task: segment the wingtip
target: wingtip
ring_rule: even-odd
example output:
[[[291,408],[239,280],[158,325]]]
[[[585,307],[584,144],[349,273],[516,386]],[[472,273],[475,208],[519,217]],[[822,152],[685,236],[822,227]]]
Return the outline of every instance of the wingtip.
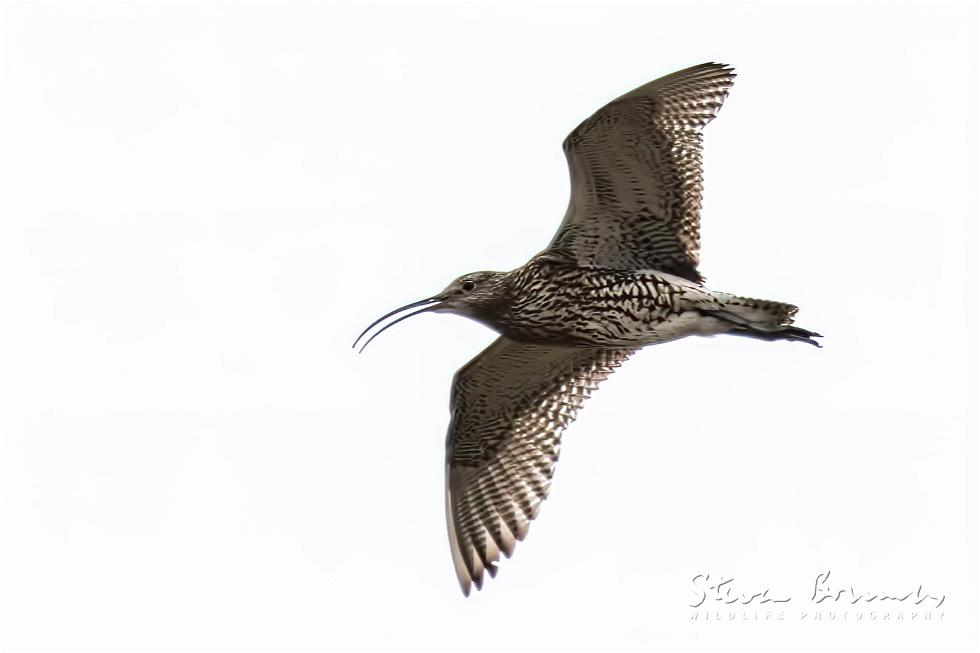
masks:
[[[696,67],[691,72],[696,72],[706,77],[711,77],[725,80],[724,84],[730,88],[733,83],[735,78],[738,76],[733,65],[720,62],[710,62]]]
[[[677,72],[680,73],[687,73],[707,71],[722,72],[732,76],[735,76],[735,65],[714,61],[710,61],[697,65],[693,66]]]
[[[714,67],[724,70],[728,72],[734,72],[735,68],[734,65],[722,62],[710,62],[704,65]]]

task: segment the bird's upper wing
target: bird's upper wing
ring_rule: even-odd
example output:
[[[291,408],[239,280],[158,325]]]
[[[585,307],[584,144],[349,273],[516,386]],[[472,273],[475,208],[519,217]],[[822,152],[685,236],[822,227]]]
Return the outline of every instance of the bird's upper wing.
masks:
[[[517,541],[523,539],[542,502],[546,498],[559,452],[561,431],[573,421],[582,402],[633,350],[588,349],[526,344],[501,337],[456,373],[451,394],[451,419],[447,439],[446,506],[449,537],[455,568],[464,594],[469,595],[471,585],[482,586],[484,569],[494,577],[500,552],[509,557]]]
[[[703,280],[697,269],[699,258],[699,226],[702,186],[702,128],[716,116],[736,77],[731,67],[711,62],[683,70],[648,83],[610,102],[574,129],[563,143],[570,171],[571,199],[564,219],[549,248],[569,254],[581,264],[623,269],[656,269],[699,282]]]

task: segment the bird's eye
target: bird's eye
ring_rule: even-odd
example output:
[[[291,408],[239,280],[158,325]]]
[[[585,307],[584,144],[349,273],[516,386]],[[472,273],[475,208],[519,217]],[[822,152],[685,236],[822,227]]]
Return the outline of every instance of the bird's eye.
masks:
[[[475,281],[467,280],[461,283],[461,289],[467,292],[471,291],[475,289]]]

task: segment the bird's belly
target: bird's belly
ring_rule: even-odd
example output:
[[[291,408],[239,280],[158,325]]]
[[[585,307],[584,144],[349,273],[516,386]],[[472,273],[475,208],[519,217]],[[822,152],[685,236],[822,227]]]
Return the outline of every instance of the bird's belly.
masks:
[[[679,313],[670,316],[647,331],[644,344],[654,344],[673,340],[691,335],[709,336],[723,333],[729,330],[731,326],[718,319],[693,310]]]
[[[667,312],[657,307],[639,307],[633,311],[612,309],[591,311],[588,315],[577,315],[573,313],[556,314],[554,319],[524,325],[505,333],[513,339],[545,343],[597,347],[639,347],[671,341],[691,335],[711,336],[727,331],[730,327],[720,320],[693,310]]]

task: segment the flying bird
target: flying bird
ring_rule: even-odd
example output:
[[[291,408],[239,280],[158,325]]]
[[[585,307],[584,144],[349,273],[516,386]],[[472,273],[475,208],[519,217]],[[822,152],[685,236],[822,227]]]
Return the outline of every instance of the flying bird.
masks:
[[[596,387],[639,348],[692,335],[728,334],[767,340],[791,340],[817,345],[819,334],[792,325],[797,308],[789,303],[747,298],[708,289],[698,269],[702,171],[702,128],[716,116],[734,82],[733,67],[708,62],[662,77],[611,101],[575,128],[563,142],[571,179],[571,198],[564,218],[550,245],[522,266],[509,272],[481,271],[463,275],[438,294],[396,309],[375,321],[355,340],[354,347],[374,326],[409,309],[417,309],[381,327],[365,344],[394,324],[423,312],[453,313],[477,320],[501,335],[455,374],[451,389],[451,416],[446,444],[445,506],[452,559],[463,594],[482,587],[485,573],[495,577],[501,553],[508,558],[525,535],[548,493],[559,451],[561,434]]]

